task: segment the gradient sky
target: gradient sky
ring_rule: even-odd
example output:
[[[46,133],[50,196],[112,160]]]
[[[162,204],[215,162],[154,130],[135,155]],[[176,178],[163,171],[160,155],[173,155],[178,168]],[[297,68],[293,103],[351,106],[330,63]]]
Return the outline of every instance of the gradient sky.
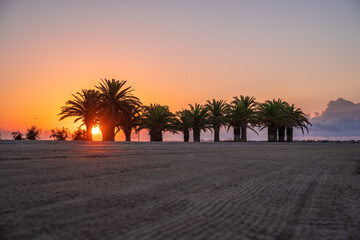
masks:
[[[341,97],[360,103],[360,2],[355,0],[310,0],[292,1],[286,0],[208,1],[102,1],[0,0],[0,127],[4,129],[24,129],[35,123],[43,129],[64,126],[75,128],[71,119],[58,123],[57,113],[71,94],[84,88],[91,88],[102,78],[125,80],[135,88],[135,94],[146,104],[154,102],[169,105],[172,112],[187,107],[188,103],[202,103],[211,98],[231,100],[236,95],[253,95],[260,101],[275,98],[281,98],[300,107],[307,113],[321,112],[329,101]]]

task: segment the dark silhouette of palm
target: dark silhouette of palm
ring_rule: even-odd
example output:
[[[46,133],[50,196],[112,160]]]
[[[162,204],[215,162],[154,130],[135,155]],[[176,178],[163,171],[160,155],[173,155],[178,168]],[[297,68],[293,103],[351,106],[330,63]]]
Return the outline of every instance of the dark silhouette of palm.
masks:
[[[230,120],[230,126],[234,128],[234,141],[247,142],[247,127],[256,133],[254,127],[258,122],[256,110],[257,104],[254,97],[250,96],[246,96],[240,95],[240,98],[236,96],[232,102],[228,116]],[[241,138],[239,137],[241,133]]]
[[[292,106],[288,105],[286,108],[287,113],[288,111],[288,120],[286,126],[285,124],[286,130],[286,134],[287,142],[292,142],[293,140],[293,128],[297,128],[301,129],[303,134],[304,134],[304,128],[308,133],[309,131],[307,126],[312,126],[305,114],[304,114],[300,108],[295,108],[294,104],[290,105]]]
[[[70,100],[66,102],[66,106],[61,107],[60,117],[61,115],[60,120],[70,117],[77,117],[74,121],[75,123],[80,120],[86,127],[87,136],[86,140],[91,141],[92,139],[92,135],[91,131],[96,122],[96,118],[99,107],[99,95],[98,91],[92,90],[87,90],[83,89],[82,91],[72,95],[74,98],[74,100]]]
[[[130,116],[134,107],[142,106],[140,100],[132,94],[133,90],[130,86],[125,88],[126,80],[119,81],[114,79],[110,80],[104,79],[98,84],[100,85],[95,87],[100,91],[100,105],[99,118],[104,141],[114,141],[115,137],[115,127],[121,125],[122,121],[126,120],[121,118],[129,114]]]
[[[144,129],[148,129],[150,136],[150,141],[158,141],[162,142],[163,138],[162,134],[166,131],[176,131],[174,127],[175,125],[175,114],[171,113],[168,106],[164,106],[157,104],[150,104],[150,106],[145,106],[142,114],[140,118],[140,126],[138,130]]]
[[[121,118],[120,117],[121,121],[120,120],[118,127],[117,125],[118,130],[122,129],[125,135],[125,140],[127,141],[131,141],[131,134],[132,130],[136,130],[139,126],[140,122],[140,116],[142,109],[142,107],[137,106],[133,106],[133,107],[130,112],[123,112]]]
[[[273,99],[274,100],[270,101],[269,100],[264,103],[260,104],[258,108],[258,118],[260,122],[261,128],[262,129],[266,127],[268,128],[268,141],[271,142],[277,142],[277,135],[279,127],[284,126],[286,123],[287,118],[288,120],[288,113],[285,109],[288,104],[280,99],[277,100]]]
[[[212,101],[208,100],[205,106],[208,110],[209,112],[208,119],[209,127],[214,130],[214,142],[219,142],[220,140],[220,129],[222,126],[226,126],[228,120],[226,116],[229,107],[225,100],[217,100],[213,99]]]
[[[208,119],[209,117],[208,108],[207,108],[202,105],[195,103],[195,105],[194,106],[190,104],[189,103],[190,108],[189,112],[190,124],[191,128],[193,131],[193,136],[194,142],[200,142],[200,134],[201,130],[205,131],[210,128],[209,127],[209,123]]]
[[[189,142],[189,131],[191,127],[190,116],[190,111],[188,110],[177,111],[176,116],[177,116],[175,124],[176,125],[175,129],[182,132],[184,136],[184,142]]]

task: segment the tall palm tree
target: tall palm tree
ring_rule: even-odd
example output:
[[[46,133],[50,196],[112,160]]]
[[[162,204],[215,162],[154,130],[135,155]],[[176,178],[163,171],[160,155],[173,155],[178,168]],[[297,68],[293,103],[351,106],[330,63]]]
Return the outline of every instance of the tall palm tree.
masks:
[[[299,128],[301,129],[303,134],[304,134],[304,130],[305,128],[308,133],[309,131],[307,126],[312,126],[305,114],[304,114],[300,108],[295,108],[294,104],[290,105],[292,106],[288,105],[286,109],[288,112],[289,118],[288,123],[286,126],[286,134],[287,142],[292,142],[293,140],[293,128]]]
[[[171,113],[168,106],[164,106],[157,104],[150,104],[150,106],[145,106],[142,114],[140,120],[140,126],[138,130],[145,129],[149,129],[150,141],[158,141],[162,142],[163,138],[162,134],[166,131],[175,131],[174,127],[175,125],[175,114]]]
[[[179,111],[176,113],[177,117],[175,125],[176,125],[176,130],[182,132],[184,136],[184,142],[189,142],[189,129],[191,128],[190,115],[190,111],[188,110],[181,110],[183,111]]]
[[[97,113],[99,109],[99,92],[95,90],[88,90],[82,89],[82,91],[72,95],[74,98],[74,100],[69,100],[66,102],[66,106],[63,106],[59,115],[61,120],[70,117],[77,117],[74,121],[75,123],[80,120],[84,123],[81,124],[86,126],[86,141],[92,141],[92,135],[91,131],[93,126],[95,125],[96,117]]]
[[[266,127],[268,128],[268,141],[271,142],[276,142],[277,140],[277,133],[280,126],[283,126],[287,118],[287,113],[284,109],[287,104],[288,103],[284,102],[280,99],[276,100],[274,99],[271,101],[269,100],[264,103],[260,104],[258,108],[258,116],[260,123],[262,127],[260,128],[262,129]]]
[[[130,112],[124,112],[122,116],[119,123],[118,124],[118,129],[124,130],[123,131],[125,135],[125,140],[127,141],[131,141],[131,134],[132,130],[137,128],[139,126],[140,116],[142,108],[142,107],[137,106],[133,106],[133,107]]]
[[[205,131],[209,129],[208,116],[209,116],[208,112],[208,108],[207,108],[202,105],[195,103],[195,105],[194,106],[190,104],[188,105],[190,106],[189,115],[191,129],[193,130],[193,136],[194,142],[200,142],[200,134],[201,130]]]
[[[127,81],[123,80],[121,81],[113,79],[112,80],[104,79],[96,87],[100,92],[100,114],[99,112],[100,123],[104,141],[114,141],[115,135],[115,127],[122,121],[121,117],[131,113],[132,109],[137,106],[141,106],[140,100],[132,94],[133,90],[131,86],[125,87]]]
[[[238,126],[240,126],[241,130],[241,137],[240,141],[243,142],[247,142],[247,127],[256,133],[257,133],[254,129],[254,127],[258,122],[256,111],[257,103],[255,102],[255,98],[251,96],[246,96],[240,95],[240,98],[236,96],[232,102],[232,104],[238,106],[234,108],[234,109],[238,111],[237,115],[238,119]]]
[[[217,100],[213,99],[212,101],[208,100],[206,105],[205,106],[208,110],[209,111],[209,115],[208,119],[209,125],[214,131],[214,142],[219,142],[220,138],[219,133],[220,133],[220,129],[222,126],[226,126],[227,120],[226,113],[228,109],[228,104],[223,100]]]
[[[227,115],[228,121],[228,130],[229,130],[231,126],[233,128],[234,138],[234,142],[240,142],[241,129],[242,111],[243,109],[241,105],[239,104],[231,104],[228,111]]]

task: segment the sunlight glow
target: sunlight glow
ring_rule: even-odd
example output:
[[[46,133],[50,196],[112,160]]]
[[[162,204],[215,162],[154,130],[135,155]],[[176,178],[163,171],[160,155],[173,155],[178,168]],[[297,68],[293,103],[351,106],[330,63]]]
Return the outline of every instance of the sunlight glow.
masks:
[[[92,130],[92,134],[99,134],[100,132],[100,128],[98,127],[93,127]]]

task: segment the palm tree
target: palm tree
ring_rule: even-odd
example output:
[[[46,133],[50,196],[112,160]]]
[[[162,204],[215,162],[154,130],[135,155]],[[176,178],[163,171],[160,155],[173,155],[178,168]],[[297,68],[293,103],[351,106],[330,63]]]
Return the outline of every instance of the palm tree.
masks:
[[[174,127],[175,125],[175,114],[171,113],[168,106],[164,106],[157,104],[150,104],[150,106],[145,106],[142,114],[140,118],[140,126],[138,129],[138,131],[142,129],[149,129],[150,141],[158,141],[162,142],[163,138],[162,134],[166,131],[175,131]]]
[[[283,126],[287,118],[288,113],[284,110],[287,104],[288,103],[284,102],[280,99],[276,100],[274,99],[271,101],[269,100],[264,103],[260,104],[258,108],[258,117],[261,125],[262,125],[261,129],[265,128],[266,126],[268,129],[268,141],[271,142],[276,142],[277,140],[277,133],[280,126]]]
[[[100,123],[104,141],[114,141],[115,135],[115,128],[119,122],[123,121],[122,117],[128,114],[130,115],[133,108],[141,106],[141,102],[137,97],[133,96],[131,86],[127,87],[124,87],[127,81],[119,81],[114,79],[110,80],[104,79],[98,84],[100,85],[95,87],[100,91],[100,111],[99,115]]]
[[[227,113],[228,108],[228,104],[223,100],[217,100],[213,99],[212,101],[208,100],[206,105],[205,106],[208,110],[209,111],[209,115],[208,119],[209,125],[214,131],[214,142],[218,142],[220,141],[220,137],[219,135],[221,126],[225,126],[227,122],[226,111]]]
[[[133,106],[133,107],[130,112],[126,112],[122,115],[121,120],[119,123],[119,124],[118,128],[123,130],[125,135],[125,140],[127,141],[131,141],[131,134],[132,130],[137,128],[139,125],[139,120],[142,107],[138,106]]]
[[[191,128],[190,115],[190,111],[188,110],[183,110],[176,113],[176,114],[178,118],[176,118],[176,124],[175,122],[176,128],[175,126],[176,130],[177,130],[182,132],[184,136],[184,142],[189,142],[189,129]]]
[[[251,96],[246,96],[240,95],[240,98],[236,96],[232,102],[232,104],[236,106],[235,108],[232,108],[238,112],[234,115],[237,117],[237,126],[235,127],[240,127],[241,129],[241,137],[240,141],[243,142],[247,142],[247,127],[256,133],[257,133],[254,129],[253,127],[258,123],[258,121],[256,113],[256,109],[257,103],[255,102],[255,98]],[[239,130],[237,130],[238,134]]]
[[[72,95],[74,98],[74,100],[70,100],[66,102],[66,106],[63,106],[59,115],[61,116],[59,120],[62,120],[69,117],[77,117],[74,121],[75,123],[80,120],[84,123],[81,124],[86,126],[87,137],[86,140],[91,141],[92,139],[92,135],[91,130],[95,123],[96,117],[98,111],[99,101],[99,92],[94,90],[88,90],[82,89],[82,91]]]
[[[194,106],[190,104],[189,103],[190,108],[189,113],[189,117],[191,129],[193,130],[193,136],[194,142],[200,142],[200,134],[201,130],[205,131],[209,128],[208,119],[209,114],[208,113],[208,108],[207,108],[202,105],[195,103],[195,105]]]
[[[228,130],[229,130],[231,126],[233,128],[234,138],[234,142],[240,142],[241,125],[242,113],[242,106],[239,104],[233,104],[231,105],[230,106],[227,114],[228,122]]]
[[[308,133],[309,131],[307,126],[312,126],[305,114],[304,114],[300,108],[295,108],[294,104],[290,105],[292,106],[288,105],[286,109],[288,113],[289,116],[289,120],[287,125],[286,126],[286,132],[287,142],[292,142],[293,140],[293,128],[299,128],[301,129],[303,134],[304,134],[304,130],[305,128]]]

